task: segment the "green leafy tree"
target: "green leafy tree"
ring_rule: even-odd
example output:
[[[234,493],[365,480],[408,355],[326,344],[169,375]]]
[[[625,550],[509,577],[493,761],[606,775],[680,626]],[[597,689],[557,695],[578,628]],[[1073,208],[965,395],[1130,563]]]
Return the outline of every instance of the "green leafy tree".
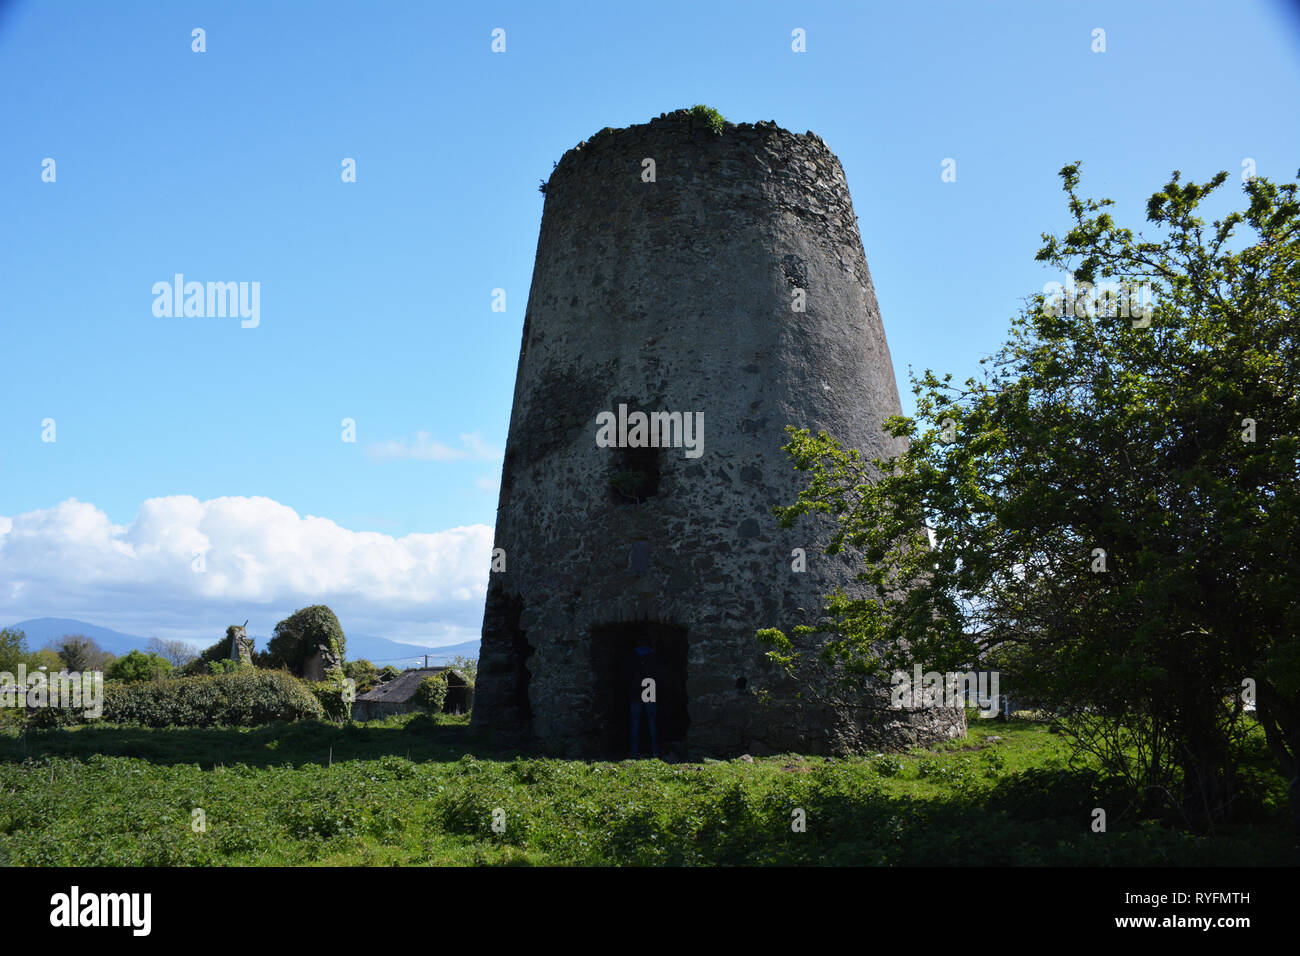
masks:
[[[29,653],[26,657],[26,666],[29,673],[34,672],[43,667],[50,673],[56,673],[64,668],[62,659],[57,652],[48,648],[44,648]]]
[[[277,624],[267,648],[267,659],[271,667],[287,669],[297,675],[302,675],[305,662],[323,646],[341,668],[345,660],[346,643],[343,630],[336,616],[326,605],[314,605],[297,611]]]
[[[379,672],[371,662],[365,659],[359,659],[345,663],[344,675],[354,681],[356,694],[364,693],[373,688],[379,681]]]
[[[110,664],[105,673],[106,678],[128,682],[152,680],[170,675],[174,669],[171,662],[164,658],[155,654],[132,650],[127,654],[117,658]]]
[[[1154,239],[1117,226],[1103,201],[1080,198],[1078,165],[1061,170],[1073,225],[1062,239],[1047,234],[1037,259],[1069,272],[1080,295],[1035,294],[1014,321],[1008,342],[963,386],[929,372],[913,379],[917,417],[890,419],[886,430],[909,441],[901,457],[868,462],[827,435],[794,430],[786,451],[811,480],[794,505],[775,509],[787,528],[806,513],[823,512],[838,522],[829,552],[859,552],[870,596],[829,595],[830,628],[760,631],[774,658],[796,674],[821,667],[843,675],[883,674],[919,661],[939,669],[961,667],[981,656],[1012,672],[1017,690],[1050,705],[1078,749],[1127,781],[1136,804],[1166,807],[1202,827],[1230,818],[1252,687],[1269,748],[1289,783],[1293,810],[1300,827],[1300,604],[1293,599],[1300,574],[1300,381],[1295,320],[1300,274],[1296,186],[1255,179],[1244,184],[1245,207],[1207,225],[1196,211],[1228,178],[1184,184],[1178,172],[1146,205]],[[1142,310],[1102,280],[1127,292],[1146,283],[1154,308]]]
[[[464,676],[471,687],[476,684],[478,662],[478,658],[471,658],[464,656],[456,656],[449,661],[449,666]]]
[[[0,672],[15,673],[19,664],[25,662],[28,656],[25,633],[21,629],[0,628]]]

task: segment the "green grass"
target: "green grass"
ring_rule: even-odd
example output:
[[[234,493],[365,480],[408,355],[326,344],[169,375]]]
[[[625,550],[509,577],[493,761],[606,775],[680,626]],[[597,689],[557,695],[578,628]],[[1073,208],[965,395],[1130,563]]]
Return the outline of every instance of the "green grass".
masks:
[[[1067,770],[1065,744],[1042,723],[973,721],[969,738],[906,754],[839,759],[794,756],[671,765],[654,761],[582,762],[492,754],[473,739],[464,718],[409,716],[351,728],[311,722],[232,730],[158,730],[100,726],[0,735],[0,859],[27,865],[750,864],[1240,864],[1289,862],[1290,838],[1279,803],[1263,820],[1208,838],[1112,817],[1107,834],[1090,832],[1091,808],[1107,801],[1094,775]],[[206,832],[195,833],[191,825],[196,807],[206,814]],[[806,833],[790,827],[796,808],[806,814]],[[493,813],[503,810],[504,833],[493,830]]]

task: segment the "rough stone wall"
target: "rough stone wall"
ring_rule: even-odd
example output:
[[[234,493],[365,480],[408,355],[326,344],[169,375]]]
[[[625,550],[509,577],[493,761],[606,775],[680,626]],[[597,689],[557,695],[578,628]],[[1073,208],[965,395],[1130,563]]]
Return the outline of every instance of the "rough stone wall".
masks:
[[[230,625],[226,633],[230,641],[230,652],[229,659],[242,667],[252,667],[252,655],[254,648],[254,641],[247,636],[246,624],[242,626]]]
[[[572,756],[596,756],[599,733],[591,630],[603,624],[649,620],[687,629],[688,755],[835,751],[918,743],[963,732],[961,711],[911,714],[873,709],[851,720],[799,702],[763,657],[755,629],[816,622],[825,594],[837,584],[855,591],[853,565],[822,555],[830,525],[812,520],[782,532],[769,508],[793,502],[803,482],[781,450],[787,424],[826,430],[870,457],[896,451],[880,422],[901,411],[890,356],[841,163],[817,135],[795,135],[770,123],[728,125],[720,135],[687,114],[676,113],[628,129],[604,131],[566,153],[549,179],[523,334],[496,525],[496,546],[506,551],[506,570],[490,575],[473,724],[514,742]],[[595,444],[597,414],[616,411],[622,402],[631,410],[704,412],[703,455],[689,459],[679,447],[660,451],[658,493],[639,504],[610,492],[618,451]],[[791,550],[806,549],[807,573],[791,571]],[[794,288],[806,289],[806,312],[790,309]],[[655,160],[657,182],[642,182],[644,158]]]

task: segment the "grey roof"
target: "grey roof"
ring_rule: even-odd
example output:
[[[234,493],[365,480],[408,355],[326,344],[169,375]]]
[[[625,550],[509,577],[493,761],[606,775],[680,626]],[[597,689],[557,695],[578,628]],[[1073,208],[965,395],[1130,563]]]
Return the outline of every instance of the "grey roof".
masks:
[[[449,666],[409,669],[387,682],[377,685],[369,691],[357,695],[356,701],[368,701],[398,703],[404,703],[410,700],[423,680],[429,676],[445,672],[450,672],[463,679],[463,675]]]

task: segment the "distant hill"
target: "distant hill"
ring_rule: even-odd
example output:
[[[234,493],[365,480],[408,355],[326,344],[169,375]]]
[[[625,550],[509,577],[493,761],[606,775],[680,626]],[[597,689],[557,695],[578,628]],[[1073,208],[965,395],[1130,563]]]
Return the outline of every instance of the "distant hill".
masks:
[[[476,640],[438,647],[428,647],[393,641],[382,638],[364,635],[353,635],[345,631],[347,646],[346,656],[349,660],[366,659],[381,667],[390,664],[401,666],[422,663],[427,653],[430,665],[447,664],[452,657],[461,656],[473,659],[478,658],[480,642]],[[259,639],[257,647],[264,647],[265,643]]]
[[[49,642],[70,634],[82,635],[92,639],[102,648],[118,656],[128,653],[135,649],[144,650],[149,639],[123,633],[75,619],[49,618],[38,618],[20,622],[9,627],[25,632],[28,649],[33,650],[42,648]]]
[[[411,666],[423,662],[427,653],[431,665],[445,664],[454,656],[478,658],[479,640],[434,648],[393,641],[382,637],[346,633],[347,658],[351,660],[365,658],[378,665]],[[79,634],[95,640],[103,649],[120,656],[134,650],[146,650],[150,638],[120,632],[76,619],[39,618],[19,622],[9,627],[25,632],[28,647],[34,650],[68,634]],[[266,648],[270,637],[253,636],[258,651]],[[199,651],[217,641],[224,633],[224,629],[209,641],[195,648]]]

